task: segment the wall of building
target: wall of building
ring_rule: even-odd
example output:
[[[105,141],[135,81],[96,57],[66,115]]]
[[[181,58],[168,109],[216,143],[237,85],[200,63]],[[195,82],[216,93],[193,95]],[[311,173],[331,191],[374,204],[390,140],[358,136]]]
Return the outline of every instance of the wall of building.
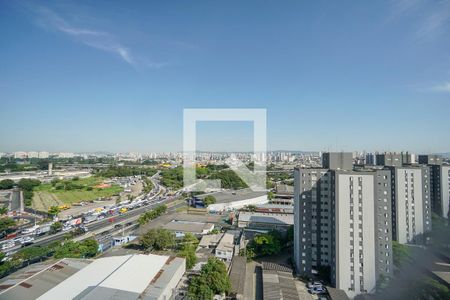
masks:
[[[418,168],[395,168],[395,219],[396,226],[395,231],[395,239],[400,243],[407,243],[414,242],[416,236],[424,233],[423,210],[423,202],[422,169]]]
[[[267,195],[264,195],[259,197],[248,199],[237,201],[230,202],[226,203],[218,203],[212,204],[207,207],[208,211],[227,211],[227,210],[243,208],[244,206],[251,205],[265,204],[269,202],[268,201]]]
[[[375,242],[375,234],[373,228],[375,227],[374,206],[374,175],[350,174],[336,174],[336,193],[335,208],[336,228],[335,237],[336,249],[335,264],[336,288],[342,289],[350,296],[373,291],[376,285]]]
[[[441,177],[440,175],[441,181],[440,187],[441,197],[441,206],[442,216],[446,218],[448,218],[449,214],[450,196],[449,189],[450,191],[450,166],[442,166],[441,169]]]

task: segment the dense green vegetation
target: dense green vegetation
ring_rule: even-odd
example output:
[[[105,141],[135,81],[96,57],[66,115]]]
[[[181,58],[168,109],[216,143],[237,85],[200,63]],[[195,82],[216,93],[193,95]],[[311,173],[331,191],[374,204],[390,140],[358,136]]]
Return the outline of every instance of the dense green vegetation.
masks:
[[[227,270],[225,264],[220,260],[214,257],[210,257],[207,262],[202,268],[199,275],[195,276],[191,278],[188,290],[189,299],[197,300],[206,300],[213,299],[214,295],[219,294],[228,294],[231,289],[231,285],[227,274]]]
[[[248,186],[247,185],[234,171],[230,170],[222,170],[209,176],[209,179],[219,179],[221,182],[221,187],[227,189],[232,189],[236,190],[238,189],[247,188]]]
[[[448,255],[450,255],[450,251],[448,250],[450,245],[450,219],[446,219],[434,213],[432,215],[432,231],[429,235],[431,239],[432,246],[442,251],[447,252]]]
[[[144,213],[139,217],[138,222],[141,225],[143,225],[158,217],[163,214],[167,211],[167,206],[165,205],[161,205],[151,210]]]
[[[121,167],[117,166],[113,166],[106,169],[101,169],[97,170],[95,174],[98,176],[103,177],[111,178],[112,177],[123,177],[139,175],[152,176],[158,171],[154,168],[145,167],[147,168],[138,167],[122,166]]]
[[[155,250],[164,250],[175,247],[175,234],[169,230],[161,228],[151,229],[140,238],[140,246],[148,251]]]
[[[223,165],[208,165],[204,167],[196,167],[196,174],[197,178],[202,179],[220,179],[222,187],[228,189],[237,189],[246,188],[247,186],[244,182],[234,171],[227,169],[227,166]],[[161,171],[161,183],[165,186],[174,189],[180,189],[183,185],[183,168],[180,166],[178,167]]]
[[[7,217],[1,217],[0,220],[0,232],[2,232],[6,231],[6,232],[10,231],[16,226],[16,222],[11,218]]]
[[[9,179],[5,179],[5,180],[0,181],[0,190],[11,189],[13,188],[15,184],[13,180]]]
[[[37,187],[39,187],[41,183],[39,180],[31,179],[21,179],[18,184],[18,187],[22,189],[25,203],[26,206],[31,206],[32,202],[33,194],[33,190]]]
[[[61,222],[54,222],[50,227],[50,233],[53,234],[58,232],[61,231],[63,226]]]
[[[87,239],[80,242],[76,242],[71,240],[67,241],[56,247],[54,255],[55,258],[89,258],[93,257],[97,254],[98,250],[98,244],[96,240],[92,239]]]
[[[208,206],[212,204],[216,203],[216,199],[215,197],[211,195],[207,195],[203,200],[203,204],[204,202],[205,206]]]
[[[288,241],[283,239],[280,234],[276,231],[271,231],[267,233],[262,233],[255,236],[248,244],[245,250],[241,250],[240,255],[245,255],[249,261],[253,259],[253,258],[263,256],[274,255],[280,253],[284,245],[288,245]]]
[[[152,192],[151,191],[154,187],[153,183],[152,182],[149,177],[145,176],[143,177],[144,185],[143,191],[146,193]]]
[[[142,249],[146,251],[150,251],[157,250],[155,251],[167,250],[176,251],[178,256],[186,258],[186,268],[190,269],[196,264],[197,260],[195,253],[199,240],[192,234],[186,233],[182,240],[176,240],[174,233],[166,229],[160,228],[155,229],[150,229],[146,234],[142,235],[139,242]]]
[[[107,198],[120,193],[123,189],[119,186],[114,184],[108,187],[100,187],[99,185],[104,182],[104,178],[95,176],[90,176],[92,177],[80,178],[76,177],[72,179],[62,180],[55,179],[50,183],[42,184],[34,188],[34,197],[33,199],[35,208],[41,210],[46,210],[51,206],[57,206],[63,204],[71,204],[75,202],[95,200],[99,198]]]
[[[183,185],[183,169],[181,166],[174,168],[161,171],[160,176],[161,174],[161,184],[162,184],[167,187],[175,190],[180,189]]]
[[[16,161],[6,162],[4,160],[2,164],[0,164],[0,172],[4,172],[7,171],[12,172],[16,172],[31,171],[38,170],[38,167],[39,166],[28,163],[29,162],[17,163]]]
[[[195,254],[197,245],[198,245],[199,241],[194,235],[190,233],[186,233],[181,242],[179,243],[178,248],[178,255],[185,258],[186,260],[186,269],[190,269],[195,266],[196,262],[197,262],[197,258]]]
[[[400,267],[406,262],[409,261],[411,254],[409,249],[408,246],[401,244],[396,241],[392,241],[393,253],[393,262],[395,266]]]
[[[5,276],[16,269],[21,267],[24,262],[40,259],[45,259],[52,256],[57,259],[64,258],[90,258],[96,256],[98,249],[98,243],[92,239],[88,239],[80,242],[66,241],[62,243],[58,242],[54,242],[46,246],[35,246],[27,247],[18,251],[17,253],[13,254],[9,260],[0,262],[0,278]],[[4,258],[5,254],[0,252],[0,261]]]

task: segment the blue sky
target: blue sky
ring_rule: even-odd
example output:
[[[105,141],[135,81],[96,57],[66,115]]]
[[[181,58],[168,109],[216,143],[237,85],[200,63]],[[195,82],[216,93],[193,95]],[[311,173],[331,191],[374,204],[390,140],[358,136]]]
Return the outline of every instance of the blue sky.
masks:
[[[450,1],[148,1],[136,1],[131,5],[110,1],[45,1],[33,2],[0,0],[0,108],[0,151],[31,150],[70,151],[174,151],[182,148],[182,117],[184,108],[267,108],[268,149],[315,150],[373,150],[431,152],[450,151],[449,129],[450,91]],[[243,122],[233,125],[222,123],[199,126],[199,148],[245,150],[252,147],[252,128]]]

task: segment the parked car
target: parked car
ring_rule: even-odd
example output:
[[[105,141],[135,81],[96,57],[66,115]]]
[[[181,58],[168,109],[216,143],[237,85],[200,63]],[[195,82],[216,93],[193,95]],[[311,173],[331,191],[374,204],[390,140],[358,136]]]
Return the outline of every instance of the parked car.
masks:
[[[14,241],[9,241],[2,244],[2,250],[6,250],[14,247],[15,245]]]
[[[323,287],[313,287],[313,288],[309,290],[311,294],[321,294],[326,293],[326,289]]]
[[[314,282],[310,282],[307,284],[307,288],[310,289],[314,288],[315,287],[323,287],[323,284],[321,282],[317,281],[312,281]]]

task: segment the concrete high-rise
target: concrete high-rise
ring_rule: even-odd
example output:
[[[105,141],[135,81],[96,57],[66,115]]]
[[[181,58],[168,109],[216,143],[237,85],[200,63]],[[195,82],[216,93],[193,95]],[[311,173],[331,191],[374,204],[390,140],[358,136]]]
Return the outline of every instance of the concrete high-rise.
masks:
[[[425,167],[409,166],[404,166],[400,167],[390,167],[392,182],[392,212],[393,238],[400,243],[424,243],[423,237],[425,233],[431,231],[431,211],[430,188],[430,180],[429,169]]]
[[[423,164],[427,166],[429,170],[430,180],[430,194],[432,210],[440,216],[445,218],[449,218],[450,194],[450,165],[443,164],[442,157],[438,155],[419,155],[419,163]]]
[[[335,287],[343,290],[350,296],[373,292],[380,274],[388,275],[392,274],[391,195],[392,189],[390,171],[377,169],[360,171],[353,170],[352,164],[347,162],[352,154],[330,153],[324,153],[323,168],[296,168],[294,172],[295,187],[294,210],[294,258],[297,271],[300,275],[311,276],[322,267],[330,267],[331,273],[331,282]]]
[[[396,153],[384,153],[382,154],[377,154],[376,157],[376,164],[380,166],[394,166],[401,167],[403,163],[403,159],[402,154]]]

